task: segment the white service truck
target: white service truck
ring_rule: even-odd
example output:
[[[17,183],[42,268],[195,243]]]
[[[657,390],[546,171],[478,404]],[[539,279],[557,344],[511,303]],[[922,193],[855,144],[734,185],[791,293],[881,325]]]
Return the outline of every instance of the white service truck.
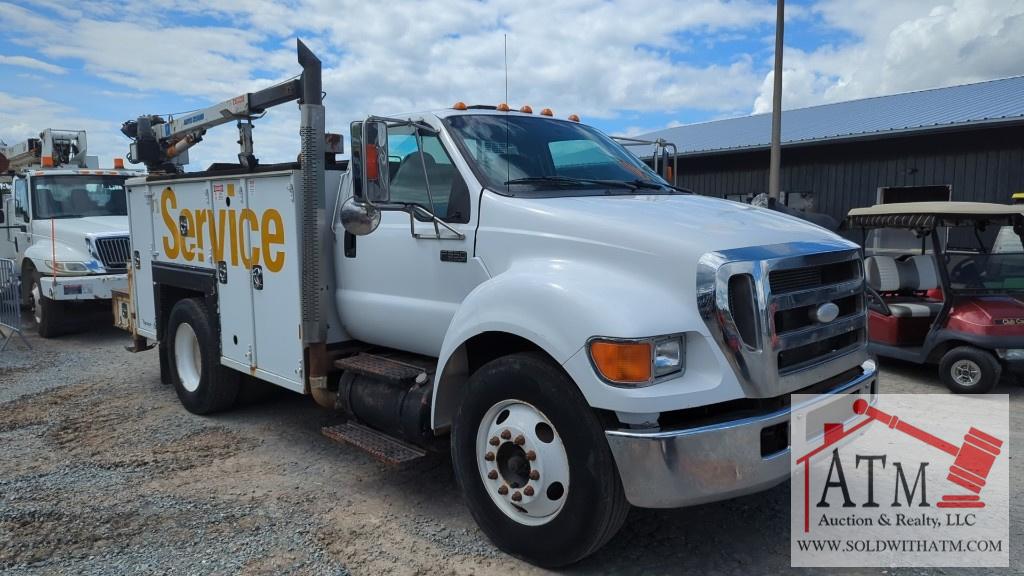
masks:
[[[109,307],[112,291],[127,289],[128,225],[124,180],[140,172],[126,169],[115,158],[115,168],[99,169],[96,156],[87,156],[86,131],[46,129],[35,138],[0,148],[0,178],[10,183],[11,194],[0,194],[0,258],[14,260],[21,275],[24,305],[31,307],[39,335],[48,338],[62,333],[92,304]]]
[[[128,181],[133,291],[118,297],[118,322],[133,332],[137,350],[158,341],[163,379],[192,413],[205,414],[231,407],[240,389],[257,379],[305,394],[348,420],[323,432],[396,463],[448,448],[469,509],[485,533],[503,550],[538,564],[558,567],[582,559],[616,535],[630,505],[658,508],[689,506],[768,489],[789,479],[790,393],[873,395],[877,372],[866,351],[862,266],[857,246],[798,218],[678,190],[608,137],[574,118],[457,103],[452,109],[367,119],[351,124],[351,161],[334,162],[339,138],[325,134],[318,59],[299,43],[302,76],[278,90],[301,103],[300,163],[262,166],[252,160],[248,123],[271,99],[264,93],[245,94],[183,120],[147,117],[125,125],[136,141],[130,158],[145,162],[152,174]],[[242,163],[182,174],[171,160],[212,125],[237,119],[242,133]]]

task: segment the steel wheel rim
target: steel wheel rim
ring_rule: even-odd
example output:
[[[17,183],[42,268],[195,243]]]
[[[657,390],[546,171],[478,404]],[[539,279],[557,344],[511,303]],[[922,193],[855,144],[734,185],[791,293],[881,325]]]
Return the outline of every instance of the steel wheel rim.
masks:
[[[981,369],[979,365],[972,360],[962,359],[955,362],[951,368],[951,374],[954,380],[961,386],[970,387],[977,385],[981,380]]]
[[[41,289],[39,283],[35,282],[32,287],[31,291],[32,303],[32,310],[33,318],[37,324],[37,325],[42,323]]]
[[[201,358],[197,336],[191,326],[186,323],[180,323],[176,331],[174,342],[175,364],[179,380],[187,391],[194,392],[198,389],[202,371]]]
[[[518,400],[504,400],[493,405],[485,414],[478,427],[475,458],[483,487],[497,507],[509,518],[523,525],[538,526],[552,521],[564,507],[570,486],[568,456],[559,434],[548,418],[534,406]]]

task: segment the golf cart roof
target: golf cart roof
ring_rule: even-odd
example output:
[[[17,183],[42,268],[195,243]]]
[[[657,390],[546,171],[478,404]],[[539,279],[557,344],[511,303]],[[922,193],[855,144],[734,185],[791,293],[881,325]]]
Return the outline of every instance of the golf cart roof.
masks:
[[[869,207],[851,209],[845,223],[847,228],[901,227],[906,228],[932,228],[938,221],[947,225],[955,225],[964,221],[990,221],[994,220],[1007,222],[1024,218],[1024,206],[990,203],[945,201],[947,202],[917,202],[880,204]]]

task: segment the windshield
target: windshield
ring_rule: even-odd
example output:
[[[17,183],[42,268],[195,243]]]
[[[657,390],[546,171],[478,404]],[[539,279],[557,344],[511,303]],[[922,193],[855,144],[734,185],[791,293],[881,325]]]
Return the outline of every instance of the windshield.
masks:
[[[979,292],[1024,291],[1024,249],[1021,237],[1012,226],[1001,226],[978,232],[965,228],[952,228],[944,260],[949,273],[950,285],[954,290]]]
[[[445,123],[468,158],[477,177],[490,189],[511,195],[549,195],[553,190],[564,196],[569,188],[576,194],[605,193],[612,183],[637,183],[646,189],[642,193],[673,192],[655,172],[615,142],[595,129],[581,124],[545,118],[504,115],[460,115],[446,118]],[[635,186],[617,187],[619,192],[636,190]]]
[[[126,201],[124,184],[125,176],[77,175],[37,176],[31,179],[31,186],[33,217],[37,219],[64,218],[73,218],[99,216],[127,215]]]

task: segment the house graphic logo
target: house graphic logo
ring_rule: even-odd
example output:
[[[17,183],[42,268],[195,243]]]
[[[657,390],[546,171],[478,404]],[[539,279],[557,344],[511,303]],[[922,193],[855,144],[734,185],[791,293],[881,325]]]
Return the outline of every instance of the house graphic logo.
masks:
[[[794,566],[820,567],[867,566],[1008,566],[1009,553],[1009,404],[1006,395],[971,398],[948,395],[863,395],[820,397],[793,395],[794,415],[791,423],[792,451],[792,558]],[[956,445],[949,438],[960,438]]]

